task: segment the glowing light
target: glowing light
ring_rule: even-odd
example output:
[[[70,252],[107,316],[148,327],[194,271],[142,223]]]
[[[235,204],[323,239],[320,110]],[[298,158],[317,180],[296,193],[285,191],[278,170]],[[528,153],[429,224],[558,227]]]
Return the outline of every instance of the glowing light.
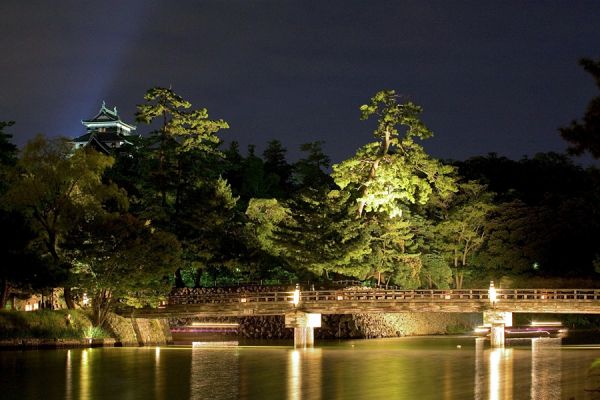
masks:
[[[298,400],[302,398],[301,394],[301,372],[300,353],[297,349],[290,352],[290,357],[288,367],[288,394],[287,398],[290,399]]]
[[[296,306],[299,304],[300,300],[300,290],[298,286],[296,286],[296,288],[293,293],[293,298],[292,303]]]
[[[531,326],[562,326],[562,323],[559,321],[532,321],[531,324]]]
[[[226,328],[235,328],[239,327],[239,323],[229,323],[209,322],[192,322],[191,326],[194,327],[205,327]]]
[[[490,303],[492,303],[493,306],[497,300],[497,295],[493,280],[492,282],[491,280],[488,292],[488,296]]]
[[[92,353],[92,350],[84,349],[81,354],[80,377],[79,381],[80,383],[80,388],[79,399],[85,399],[89,398],[90,384],[90,361]]]
[[[247,299],[245,298],[241,298],[240,301],[242,303],[246,303],[247,301]]]
[[[313,328],[317,327],[321,327],[321,314],[319,313],[308,313],[307,316],[307,327],[311,327]]]
[[[481,326],[474,328],[474,333],[477,334],[488,334],[490,329],[489,327]]]
[[[67,350],[66,357],[66,366],[65,371],[66,375],[65,384],[66,388],[65,389],[65,396],[66,400],[71,400],[72,398],[72,361],[71,350]]]
[[[192,342],[192,348],[213,347],[231,347],[238,346],[240,342],[236,341],[223,341],[219,342]]]

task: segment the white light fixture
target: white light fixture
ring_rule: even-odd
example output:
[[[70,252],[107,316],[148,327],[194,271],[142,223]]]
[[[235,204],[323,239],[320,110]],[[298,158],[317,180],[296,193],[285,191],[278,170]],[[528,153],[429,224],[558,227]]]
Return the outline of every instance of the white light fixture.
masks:
[[[296,308],[298,305],[300,301],[300,291],[299,286],[297,283],[296,288],[293,293],[293,298],[292,302]]]
[[[488,291],[488,296],[490,303],[494,306],[497,299],[497,295],[495,287],[493,281],[490,281],[490,285]]]

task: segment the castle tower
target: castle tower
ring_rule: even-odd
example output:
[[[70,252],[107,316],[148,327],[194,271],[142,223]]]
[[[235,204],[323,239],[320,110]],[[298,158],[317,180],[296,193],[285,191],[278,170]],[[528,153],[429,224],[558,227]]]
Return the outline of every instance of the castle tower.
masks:
[[[132,137],[136,127],[122,121],[118,115],[116,106],[112,110],[106,107],[105,102],[103,102],[99,112],[93,118],[86,120],[82,120],[82,124],[86,127],[86,133],[74,139],[75,149],[86,146],[92,146],[97,150],[105,153],[110,154],[125,144],[132,144],[129,140]]]

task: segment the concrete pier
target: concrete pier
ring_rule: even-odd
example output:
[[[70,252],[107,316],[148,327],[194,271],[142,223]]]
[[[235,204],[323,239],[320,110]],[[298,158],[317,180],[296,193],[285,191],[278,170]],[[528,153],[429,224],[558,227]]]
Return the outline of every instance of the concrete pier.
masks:
[[[483,313],[483,318],[484,326],[490,326],[490,341],[492,347],[504,347],[505,343],[505,327],[509,327],[512,326],[512,312],[501,312],[494,310],[490,310]]]
[[[490,333],[490,337],[491,347],[496,348],[505,346],[505,326],[503,322],[497,321],[491,325]]]
[[[294,347],[299,348],[311,347],[314,346],[314,328],[321,326],[321,314],[315,313],[308,313],[298,310],[285,314],[285,327],[294,329]]]

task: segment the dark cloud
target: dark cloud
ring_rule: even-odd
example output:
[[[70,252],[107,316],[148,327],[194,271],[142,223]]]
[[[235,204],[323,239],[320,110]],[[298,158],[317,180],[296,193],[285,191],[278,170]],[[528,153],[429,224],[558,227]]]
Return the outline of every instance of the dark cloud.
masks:
[[[106,0],[101,2],[4,0],[0,6],[4,34],[0,38],[3,55],[0,59],[0,120],[12,119],[18,122],[12,129],[20,145],[37,132],[75,136],[82,132],[81,119],[92,116],[103,100],[118,107],[125,120],[132,121],[136,106],[150,86],[170,86],[198,107],[207,107],[212,117],[226,119],[232,126],[223,138],[239,140],[243,146],[253,142],[261,148],[268,139],[280,138],[295,157],[300,143],[321,139],[336,162],[352,154],[359,146],[371,140],[369,124],[358,120],[358,107],[380,89],[393,88],[425,107],[423,117],[437,136],[424,144],[433,155],[443,158],[462,158],[494,151],[514,158],[542,151],[562,151],[565,147],[556,129],[581,115],[588,101],[595,94],[593,82],[576,63],[581,56],[598,57],[600,8],[595,1],[518,2],[376,1],[249,1],[124,1]]]

